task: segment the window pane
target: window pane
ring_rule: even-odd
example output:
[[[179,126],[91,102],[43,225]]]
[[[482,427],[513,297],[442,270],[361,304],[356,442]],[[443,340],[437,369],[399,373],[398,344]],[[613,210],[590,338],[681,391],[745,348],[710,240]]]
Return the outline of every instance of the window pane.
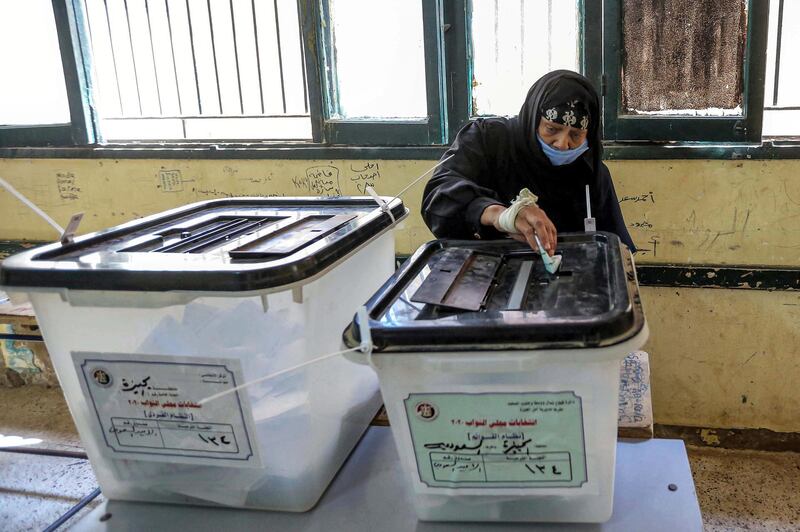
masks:
[[[800,136],[800,69],[795,68],[794,64],[797,60],[796,51],[800,50],[800,2],[770,2],[770,18],[765,87],[765,107],[762,134],[766,136]]]
[[[296,0],[162,0],[158,1],[84,0],[89,24],[101,131],[107,140],[228,139],[311,139],[311,126],[297,4]]]
[[[723,2],[715,0],[623,0],[623,42],[624,50],[622,66],[622,109],[625,114],[653,114],[677,116],[738,116],[742,114],[743,90],[743,60],[745,48],[747,19],[746,0]]]
[[[577,2],[561,0],[472,0],[473,74],[473,115],[514,115],[518,113],[529,88],[538,78],[550,71],[558,69],[579,70],[578,25],[578,13]]]
[[[427,116],[422,8],[421,1],[397,0],[331,0],[332,34],[335,78],[338,89],[339,109],[333,109],[333,115],[342,118],[422,118]]]
[[[50,0],[0,0],[0,70],[3,80],[0,84],[0,125],[37,125],[70,123],[70,116],[56,28]]]

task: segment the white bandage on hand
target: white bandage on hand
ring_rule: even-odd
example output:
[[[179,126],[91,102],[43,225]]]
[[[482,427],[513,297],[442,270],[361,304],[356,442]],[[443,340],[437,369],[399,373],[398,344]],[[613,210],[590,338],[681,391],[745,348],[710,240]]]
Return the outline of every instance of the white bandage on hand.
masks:
[[[501,230],[507,233],[519,233],[515,225],[515,221],[518,214],[524,207],[536,205],[538,197],[527,188],[523,188],[519,193],[517,197],[507,209],[501,213],[498,219],[498,224]]]

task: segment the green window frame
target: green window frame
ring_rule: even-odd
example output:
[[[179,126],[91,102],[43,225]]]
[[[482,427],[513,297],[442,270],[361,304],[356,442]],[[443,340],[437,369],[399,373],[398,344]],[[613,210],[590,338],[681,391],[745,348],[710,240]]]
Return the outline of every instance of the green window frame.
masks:
[[[0,126],[0,146],[22,145],[29,146],[45,146],[90,145],[96,142],[95,131],[97,131],[89,87],[91,67],[82,51],[87,46],[86,25],[85,17],[80,4],[67,0],[51,0],[61,54],[71,123],[16,126],[17,125]]]
[[[445,52],[446,60],[446,70],[444,79],[447,90],[448,132],[446,139],[447,143],[452,142],[458,132],[470,119],[472,104],[472,76],[471,57],[472,41],[470,32],[471,24],[471,0],[450,0],[445,3],[445,18],[443,32],[446,44]]]
[[[622,113],[621,73],[623,49],[622,32],[622,0],[604,0],[603,5],[603,61],[604,137],[607,141],[695,141],[718,142],[761,142],[768,21],[769,17],[769,3],[761,0],[748,0],[747,34],[743,65],[744,94],[742,116],[714,117],[689,117],[626,115]]]
[[[330,20],[330,0],[300,0],[305,48],[305,57],[312,122],[312,136],[314,142],[335,145],[339,144],[370,146],[388,145],[395,146],[408,146],[440,144],[446,141],[447,137],[445,101],[443,77],[444,65],[443,19],[444,13],[443,0],[418,0],[422,6],[426,83],[427,117],[415,120],[357,119],[335,119],[335,111],[338,107],[338,90],[335,65],[335,51],[331,41],[330,25],[323,22]]]

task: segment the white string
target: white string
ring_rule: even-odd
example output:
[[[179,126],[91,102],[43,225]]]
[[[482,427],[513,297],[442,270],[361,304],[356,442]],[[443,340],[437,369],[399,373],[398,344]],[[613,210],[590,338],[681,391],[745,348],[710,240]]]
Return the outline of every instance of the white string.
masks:
[[[323,355],[304,362],[247,382],[233,388],[223,391],[200,400],[199,403],[201,405],[216,399],[250,386],[273,378],[296,370],[311,364],[313,364],[329,358],[347,353],[361,350],[361,346],[353,348]]]
[[[31,201],[19,192],[11,185],[0,176],[0,184],[10,193],[16,197],[30,208],[41,217],[49,224],[58,231],[59,235],[64,234],[64,229],[59,225],[48,215]]]
[[[456,154],[452,154],[438,162],[432,167],[416,178],[396,195],[387,202],[383,201],[374,189],[373,187],[368,186],[366,190],[378,204],[382,211],[388,213],[394,223],[395,219],[390,210],[390,206],[392,202],[398,199],[406,192],[426,176],[440,165],[454,156]]]
[[[454,153],[436,163],[436,164],[421,175],[404,188],[394,197],[388,202],[390,203],[401,196],[407,191],[421,180],[421,179],[434,170],[440,165],[456,155]]]

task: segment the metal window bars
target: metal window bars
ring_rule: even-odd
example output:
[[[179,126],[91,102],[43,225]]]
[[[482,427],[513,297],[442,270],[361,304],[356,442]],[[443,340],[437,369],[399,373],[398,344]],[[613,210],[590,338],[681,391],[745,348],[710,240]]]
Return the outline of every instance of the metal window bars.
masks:
[[[778,0],[777,5],[777,24],[772,28],[775,32],[773,48],[774,52],[769,55],[772,56],[774,68],[772,83],[772,94],[766,95],[765,110],[780,110],[795,111],[800,110],[800,106],[795,97],[800,87],[794,86],[792,79],[798,79],[793,75],[789,80],[785,79],[785,72],[781,71],[782,60],[789,58],[784,55],[784,33],[787,29],[787,23],[790,27],[798,25],[796,20],[789,21],[785,17],[785,0]],[[797,11],[791,13],[796,16]]]
[[[296,0],[81,0],[87,16],[92,57],[95,70],[101,127],[106,139],[176,139],[261,139],[306,140],[312,138],[299,9]]]

